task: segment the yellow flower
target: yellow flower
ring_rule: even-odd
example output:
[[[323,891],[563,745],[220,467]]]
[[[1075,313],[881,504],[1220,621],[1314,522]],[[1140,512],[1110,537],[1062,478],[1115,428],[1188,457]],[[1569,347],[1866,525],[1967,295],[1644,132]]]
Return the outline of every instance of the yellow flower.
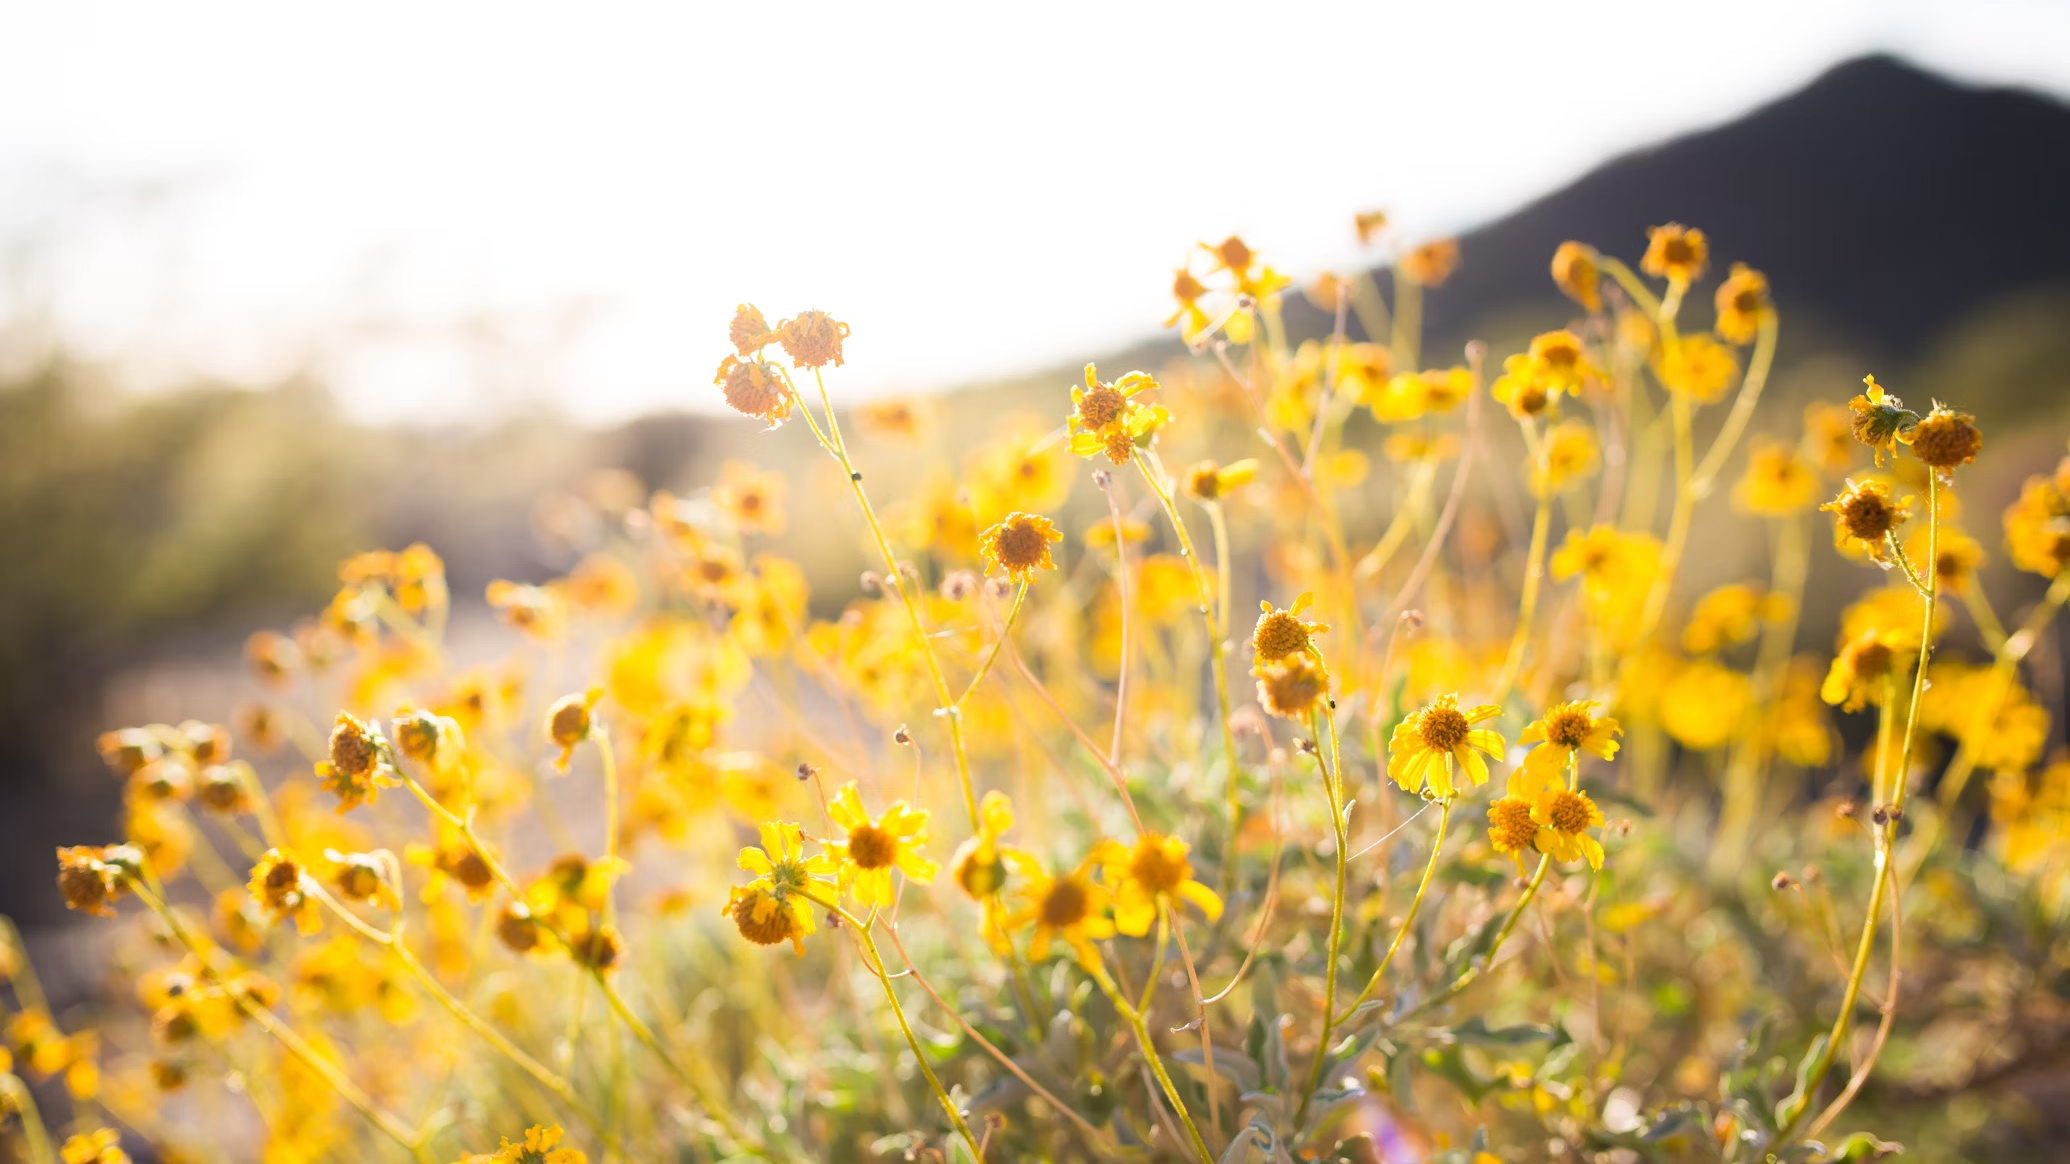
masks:
[[[753,466],[739,461],[729,460],[722,465],[719,479],[712,489],[712,503],[743,534],[782,534],[787,520],[782,505],[786,482],[780,473],[760,471]]]
[[[535,638],[546,640],[557,638],[564,628],[566,620],[566,602],[558,588],[552,585],[542,586],[523,584],[497,579],[488,584],[485,595],[487,601],[503,622]]]
[[[1446,369],[1432,369],[1419,373],[1406,373],[1395,376],[1367,402],[1377,420],[1389,423],[1408,421],[1428,415],[1449,412],[1465,400],[1472,391],[1472,374],[1464,365]]]
[[[933,407],[926,402],[910,398],[896,397],[866,401],[857,405],[854,411],[857,422],[864,431],[872,435],[921,444],[935,431],[935,417]]]
[[[1069,418],[1069,451],[1080,457],[1104,456],[1116,466],[1130,462],[1137,448],[1146,447],[1153,435],[1171,420],[1169,411],[1160,405],[1141,404],[1134,397],[1159,386],[1150,375],[1137,371],[1128,372],[1111,384],[1099,380],[1095,365],[1087,364],[1084,371],[1085,387],[1072,389],[1073,411]]]
[[[1766,728],[1769,747],[1786,762],[1805,769],[1819,768],[1831,761],[1833,734],[1821,695],[1821,680],[1816,659],[1800,657],[1791,661],[1784,675],[1781,694],[1771,709]]]
[[[316,764],[316,774],[320,782],[339,799],[338,812],[342,814],[364,803],[373,803],[381,787],[394,786],[397,782],[390,772],[385,752],[386,742],[375,727],[344,712],[339,712],[329,739],[329,760]]]
[[[1597,525],[1584,532],[1571,529],[1561,547],[1553,555],[1550,563],[1554,579],[1565,580],[1579,576],[1592,605],[1620,601],[1642,593],[1651,584],[1659,566],[1660,544],[1648,534],[1627,532],[1611,526]]]
[[[804,857],[802,830],[794,823],[769,821],[760,825],[761,848],[749,847],[740,850],[737,860],[738,868],[756,876],[747,886],[735,886],[721,911],[750,942],[769,946],[789,939],[802,957],[803,937],[815,932],[812,893],[836,883],[834,859],[825,853]]]
[[[1734,491],[1734,502],[1741,510],[1765,516],[1782,516],[1802,510],[1814,500],[1817,478],[1814,467],[1794,450],[1772,440],[1757,439],[1750,447],[1747,469]]]
[[[1715,326],[1717,333],[1732,343],[1745,345],[1754,339],[1762,322],[1772,312],[1768,283],[1764,274],[1735,262],[1727,279],[1718,286],[1715,298],[1717,320]]]
[[[1026,853],[1001,843],[1003,835],[1014,826],[1015,820],[1010,800],[998,790],[989,790],[980,804],[980,826],[977,834],[963,842],[952,856],[950,868],[958,886],[984,909],[984,936],[995,943],[1004,937],[1005,919],[1000,897],[1011,877],[1010,865],[1019,866],[1033,860]]]
[[[1044,962],[1054,941],[1061,938],[1075,951],[1081,964],[1090,967],[1098,962],[1098,953],[1092,942],[1114,936],[1116,926],[1104,914],[1113,897],[1109,889],[1093,881],[1089,874],[1099,855],[1098,849],[1074,870],[1054,877],[1031,860],[1025,867],[1029,883],[1018,895],[1020,906],[1006,921],[1011,930],[1034,927],[1027,954],[1031,962]]]
[[[2002,521],[2009,557],[2017,568],[2053,579],[2070,567],[2070,495],[2048,478],[2036,476],[2027,480],[2018,499],[2003,512]]]
[[[1231,276],[1237,293],[1261,300],[1285,288],[1290,281],[1271,268],[1259,262],[1255,253],[1239,237],[1231,236],[1218,244],[1199,244],[1214,258],[1215,270],[1228,272]]]
[[[1531,819],[1540,826],[1533,843],[1543,852],[1562,862],[1586,859],[1592,869],[1601,869],[1605,852],[1599,840],[1588,833],[1588,829],[1602,826],[1607,822],[1600,809],[1585,792],[1560,786],[1550,786],[1539,790],[1533,799]]]
[[[1066,501],[1077,475],[1070,462],[1071,452],[1064,443],[1055,441],[1044,423],[1028,414],[1006,420],[996,437],[965,460],[964,477],[970,488],[970,508],[976,527],[992,523],[1012,511],[1043,513],[1055,510]]]
[[[1581,305],[1592,315],[1599,313],[1602,307],[1599,285],[1599,271],[1593,250],[1577,242],[1567,240],[1558,247],[1551,262],[1551,274],[1556,284],[1564,294]]]
[[[1682,641],[1685,650],[1696,655],[1712,653],[1724,647],[1752,640],[1762,622],[1779,622],[1792,614],[1792,604],[1786,595],[1764,593],[1760,587],[1745,582],[1720,586],[1698,599],[1683,630]]]
[[[1837,653],[1819,694],[1826,704],[1842,706],[1848,712],[1859,711],[1868,702],[1883,703],[1880,681],[1891,674],[1897,661],[1897,651],[1876,632],[1871,630],[1845,643]]]
[[[1455,763],[1475,788],[1488,780],[1488,770],[1481,751],[1500,760],[1507,746],[1500,733],[1490,729],[1478,729],[1472,726],[1500,715],[1499,705],[1483,705],[1461,711],[1456,694],[1445,694],[1395,726],[1390,743],[1388,774],[1403,790],[1415,792],[1426,785],[1440,799],[1453,797]]]
[[[837,861],[839,882],[861,905],[890,908],[894,899],[892,872],[895,868],[920,884],[931,883],[940,866],[917,851],[928,842],[929,813],[901,800],[893,802],[877,820],[872,820],[862,803],[856,782],[850,781],[838,790],[828,806],[829,814],[845,835],[843,842],[827,842],[828,848]]]
[[[1285,611],[1274,608],[1269,601],[1260,601],[1261,615],[1252,637],[1255,663],[1260,665],[1277,662],[1290,656],[1302,654],[1312,648],[1311,636],[1328,631],[1327,625],[1300,619],[1299,615],[1314,603],[1312,592],[1302,592]]]
[[[130,1158],[120,1146],[120,1133],[113,1128],[101,1128],[92,1132],[73,1135],[66,1140],[61,1149],[63,1164],[130,1164]]]
[[[1490,841],[1496,851],[1521,863],[1521,853],[1534,847],[1540,826],[1532,817],[1536,783],[1525,776],[1524,769],[1520,768],[1511,773],[1508,791],[1490,804],[1488,811]]]
[[[464,1157],[456,1164],[588,1164],[585,1154],[575,1149],[557,1147],[564,1133],[561,1127],[556,1124],[543,1127],[535,1125],[527,1129],[523,1142],[515,1143],[503,1138],[499,1150],[492,1154],[472,1154]]]
[[[83,846],[60,847],[56,850],[59,867],[58,884],[67,908],[101,917],[115,917],[113,904],[127,888],[128,873],[141,869],[143,854],[131,846],[115,845],[99,847]]]
[[[984,531],[979,540],[979,548],[987,574],[997,570],[1017,581],[1026,582],[1037,569],[1057,569],[1049,549],[1052,542],[1061,542],[1063,535],[1048,518],[1017,511]]]
[[[1198,302],[1210,292],[1186,267],[1175,270],[1171,293],[1179,306],[1165,322],[1164,327],[1180,325],[1182,341],[1190,345],[1213,326],[1213,320]]]
[[[1678,223],[1649,228],[1649,246],[1641,261],[1641,268],[1645,273],[1685,285],[1699,277],[1707,265],[1708,257],[1707,241],[1702,231],[1686,227]]]
[[[248,883],[248,891],[273,921],[292,920],[301,934],[313,934],[320,929],[321,924],[317,900],[305,890],[303,869],[292,854],[280,848],[266,850],[253,868]]]
[[[1255,480],[1259,463],[1254,459],[1246,458],[1224,466],[1209,459],[1194,464],[1181,478],[1181,488],[1189,496],[1201,502],[1215,502],[1223,499]]]
[[[1547,709],[1542,717],[1528,725],[1520,735],[1518,743],[1538,743],[1526,756],[1525,767],[1539,774],[1563,773],[1581,750],[1608,760],[1613,759],[1620,748],[1616,738],[1622,732],[1616,719],[1593,716],[1594,701],[1577,701],[1557,704]]]
[[[1985,554],[1980,544],[1962,532],[1947,525],[1944,517],[1942,526],[1934,532],[1935,550],[1931,566],[1939,591],[1944,594],[1963,594],[1968,590],[1976,571],[1984,562]],[[1924,563],[1927,555],[1928,530],[1920,529],[1911,536],[1906,546],[1907,552],[1915,563]]]
[[[1576,394],[1586,383],[1601,379],[1603,373],[1589,361],[1581,339],[1569,330],[1563,329],[1534,336],[1527,353],[1538,373],[1555,393]]]
[[[1401,257],[1398,268],[1401,274],[1415,283],[1431,287],[1441,286],[1456,269],[1460,260],[1460,248],[1456,239],[1437,239],[1413,249]]]
[[[1705,658],[1680,669],[1661,691],[1659,713],[1662,725],[1679,744],[1693,751],[1707,751],[1723,745],[1738,732],[1752,693],[1748,677]]]
[[[768,327],[764,314],[752,305],[743,303],[737,306],[735,315],[729,325],[728,337],[741,359],[749,358],[776,338],[776,333]]]
[[[1858,482],[1850,480],[1840,496],[1820,508],[1835,514],[1835,541],[1838,548],[1862,552],[1878,562],[1886,561],[1885,537],[1906,520],[1912,498],[1893,502],[1889,485],[1879,479],[1869,478]]]
[[[1541,459],[1529,465],[1531,486],[1535,496],[1555,496],[1569,484],[1595,474],[1600,468],[1600,453],[1593,428],[1579,421],[1565,421],[1549,428],[1542,441]]]
[[[1145,831],[1131,846],[1112,841],[1104,842],[1097,850],[1113,893],[1115,928],[1124,935],[1143,936],[1148,932],[1161,906],[1173,906],[1179,899],[1196,904],[1211,923],[1219,918],[1224,907],[1220,897],[1193,877],[1186,841]]]
[[[1739,373],[1739,362],[1729,348],[1704,333],[1683,336],[1675,345],[1662,347],[1655,357],[1653,366],[1656,377],[1670,391],[1686,395],[1698,403],[1711,403],[1722,397]]]
[[[1354,215],[1354,227],[1360,245],[1369,246],[1389,225],[1389,217],[1386,212],[1377,210],[1359,212]]]

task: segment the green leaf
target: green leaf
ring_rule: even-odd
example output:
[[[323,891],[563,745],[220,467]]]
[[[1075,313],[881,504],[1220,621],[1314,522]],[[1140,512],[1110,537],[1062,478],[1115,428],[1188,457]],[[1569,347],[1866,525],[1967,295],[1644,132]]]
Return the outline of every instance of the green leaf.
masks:
[[[1827,1048],[1829,1035],[1821,1032],[1812,1042],[1808,1051],[1798,1065],[1794,1090],[1775,1107],[1775,1122],[1778,1127],[1786,1126],[1795,1120],[1809,1104],[1811,1099],[1810,1092],[1813,1087],[1812,1076]]]
[[[1414,1098],[1412,1069],[1414,1056],[1411,1052],[1403,1051],[1396,1054],[1390,1062],[1388,1073],[1390,1091],[1397,1107],[1404,1113],[1415,1114],[1417,1110]]]

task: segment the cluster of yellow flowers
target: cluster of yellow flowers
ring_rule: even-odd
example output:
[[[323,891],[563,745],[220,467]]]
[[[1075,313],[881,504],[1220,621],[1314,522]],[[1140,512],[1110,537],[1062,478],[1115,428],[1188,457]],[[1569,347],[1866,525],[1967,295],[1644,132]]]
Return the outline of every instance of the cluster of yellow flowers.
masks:
[[[121,841],[57,851],[66,904],[105,918],[133,899],[152,921],[120,961],[150,1019],[104,1080],[95,1032],[63,1033],[12,940],[7,1104],[39,1164],[52,1158],[27,1077],[65,1079],[76,1125],[64,1161],[122,1161],[121,1125],[172,1157],[209,1137],[195,1080],[226,1079],[267,1158],[581,1162],[560,1120],[599,1158],[1263,1159],[1371,1160],[1383,1138],[1435,1160],[1484,1164],[1549,1141],[1640,1153],[1698,1128],[1722,1160],[1813,1159],[1876,1063],[1897,1010],[1895,944],[1881,1030],[1868,1047],[1848,1040],[1885,916],[1927,862],[1965,860],[1971,773],[1987,771],[1992,854],[2059,912],[2070,907],[2070,761],[2040,768],[2050,717],[2020,666],[2070,592],[2070,463],[2031,481],[2003,517],[2009,560],[2050,587],[2009,632],[1982,591],[1983,547],[1961,531],[1956,476],[1983,448],[1974,418],[1940,405],[1916,413],[1870,378],[1849,403],[1811,402],[1796,436],[1750,434],[1776,352],[1779,319],[1764,276],[1739,264],[1717,286],[1709,331],[1685,330],[1681,311],[1711,263],[1702,231],[1657,226],[1637,270],[1580,242],[1558,248],[1551,280],[1584,314],[1490,366],[1482,344],[1436,367],[1422,359],[1421,304],[1462,261],[1450,239],[1400,247],[1382,214],[1355,221],[1391,276],[1327,275],[1300,289],[1233,236],[1176,274],[1172,320],[1190,353],[1164,369],[1083,381],[969,439],[952,476],[935,408],[913,400],[835,409],[825,383],[851,329],[823,312],[736,311],[715,380],[727,405],[771,428],[801,421],[836,470],[797,522],[820,543],[850,535],[869,565],[852,597],[777,550],[799,483],[737,461],[681,496],[606,472],[540,507],[540,530],[570,551],[565,575],[485,587],[509,651],[461,648],[443,561],[425,545],[351,558],[320,617],[246,644],[263,695],[228,719],[113,730],[100,750],[127,790]],[[1719,891],[1675,857],[1668,822],[1695,814],[1721,868],[1818,844],[1853,854],[1866,901],[1851,962],[1835,947],[1838,1018],[1824,992],[1792,1013],[1809,1051],[1779,1104],[1761,1075],[1693,1056],[1738,1030],[1723,1000],[1668,1045],[1657,1010],[1684,949],[1641,946],[1647,922]],[[1730,500],[1769,546],[1771,575],[1683,593],[1700,504],[1742,463]],[[1841,556],[1877,566],[1878,584],[1845,608],[1832,653],[1797,650],[1819,497]],[[1805,825],[1806,771],[1871,804],[1831,837]],[[1954,598],[1968,612],[1986,661],[1935,657]],[[1330,334],[1294,339],[1281,308],[1296,293],[1335,319]],[[881,513],[865,481],[904,461],[910,494]],[[1261,601],[1241,684],[1233,598]],[[1816,951],[1838,936],[1829,903],[1820,923],[1788,933]],[[1743,1011],[1770,988],[1742,981],[1718,995]],[[1872,736],[1837,727],[1832,708],[1876,717]],[[1463,1097],[1441,1114],[1415,1094],[1440,1083]],[[1070,506],[1082,472],[1099,504]]]

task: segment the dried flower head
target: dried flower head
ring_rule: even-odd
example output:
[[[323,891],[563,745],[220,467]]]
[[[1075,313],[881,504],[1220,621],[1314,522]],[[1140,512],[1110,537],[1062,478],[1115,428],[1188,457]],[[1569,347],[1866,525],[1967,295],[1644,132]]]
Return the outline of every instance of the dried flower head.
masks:
[[[1871,477],[1857,482],[1850,481],[1839,497],[1819,508],[1835,514],[1836,542],[1843,547],[1860,550],[1879,562],[1886,561],[1885,538],[1906,520],[1912,498],[1894,501],[1887,483]]]
[[[1327,680],[1321,669],[1304,654],[1287,657],[1275,663],[1261,665],[1255,671],[1259,701],[1266,711],[1273,715],[1298,721],[1305,720],[1316,710],[1327,694]]]
[[[1934,408],[1913,427],[1909,436],[1909,442],[1915,456],[1925,464],[1941,473],[1944,479],[1958,466],[1972,462],[1982,449],[1983,440],[1972,415],[1955,412],[1936,402]]]
[[[775,332],[770,329],[762,312],[751,304],[739,304],[729,325],[728,336],[738,355],[744,359],[751,357],[777,336]]]
[[[821,368],[830,363],[838,366],[843,363],[842,345],[850,333],[849,325],[835,320],[823,311],[805,311],[778,324],[776,339],[797,367]]]
[[[787,378],[777,365],[754,356],[746,360],[729,354],[720,364],[714,380],[722,389],[727,404],[741,414],[764,420],[772,430],[786,421],[792,407],[793,391]]]

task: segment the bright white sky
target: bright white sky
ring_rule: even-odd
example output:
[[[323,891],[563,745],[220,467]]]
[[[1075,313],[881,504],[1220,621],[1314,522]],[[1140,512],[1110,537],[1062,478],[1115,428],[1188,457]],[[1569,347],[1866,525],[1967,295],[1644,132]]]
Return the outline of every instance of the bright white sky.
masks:
[[[1169,276],[1194,241],[1240,232],[1278,266],[1305,274],[1354,258],[1350,215],[1383,206],[1413,235],[1462,229],[1562,182],[1616,151],[1735,115],[1854,53],[1884,47],[1966,78],[2070,89],[2070,5],[2039,3],[1745,0],[1734,3],[1296,4],[960,3],[925,9],[879,4],[532,5],[512,3],[0,3],[0,314],[38,310],[59,335],[146,387],[204,374],[248,382],[313,368],[361,418],[447,420],[487,409],[552,405],[588,422],[717,402],[709,381],[733,304],[753,300],[772,318],[816,306],[854,324],[842,392],[920,390],[1067,362],[1152,332],[1167,314]]]

